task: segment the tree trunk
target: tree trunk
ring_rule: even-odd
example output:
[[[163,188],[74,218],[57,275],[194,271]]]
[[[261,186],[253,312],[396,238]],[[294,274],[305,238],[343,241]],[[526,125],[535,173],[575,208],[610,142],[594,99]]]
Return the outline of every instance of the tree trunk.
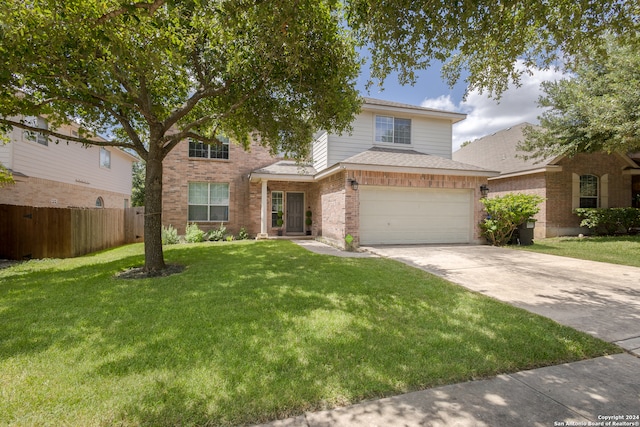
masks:
[[[159,153],[153,153],[154,150],[149,150],[149,154],[146,164],[145,195],[145,216],[144,229],[145,263],[144,270],[148,273],[153,273],[158,272],[166,268],[164,260],[161,234],[162,230],[162,159]]]

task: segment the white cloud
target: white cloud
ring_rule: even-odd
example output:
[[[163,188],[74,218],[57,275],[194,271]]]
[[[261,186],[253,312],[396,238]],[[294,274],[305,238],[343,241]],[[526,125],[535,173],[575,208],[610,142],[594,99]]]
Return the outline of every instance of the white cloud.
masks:
[[[526,73],[522,76],[520,88],[513,85],[503,93],[500,101],[492,100],[486,93],[482,94],[475,90],[469,93],[466,100],[456,104],[449,95],[424,100],[421,105],[425,107],[467,113],[467,118],[453,126],[453,151],[457,150],[463,142],[473,140],[524,122],[537,124],[541,110],[537,105],[537,101],[542,92],[540,86],[541,82],[556,80],[564,77],[561,72],[553,70],[533,70],[532,76]]]

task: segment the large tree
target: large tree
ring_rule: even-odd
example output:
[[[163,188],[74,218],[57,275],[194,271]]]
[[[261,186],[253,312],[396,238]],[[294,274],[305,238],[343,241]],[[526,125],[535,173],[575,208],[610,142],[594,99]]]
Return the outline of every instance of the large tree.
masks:
[[[339,0],[285,0],[255,1],[159,0],[132,2],[120,0],[8,0],[0,10],[0,123],[6,129],[12,126],[44,133],[51,137],[87,144],[117,146],[133,150],[145,161],[145,270],[151,273],[165,269],[161,242],[162,160],[181,141],[190,138],[207,143],[218,143],[216,136],[222,132],[246,148],[255,139],[273,150],[304,157],[314,131],[321,128],[337,132],[346,130],[359,107],[358,94],[354,87],[358,71],[358,62],[353,43],[341,25]],[[84,129],[77,138],[59,134],[57,128],[72,119],[81,123]],[[35,129],[15,117],[45,115],[50,125],[48,130]],[[105,142],[95,141],[93,135],[113,135]]]
[[[626,152],[640,150],[640,51],[635,47],[621,42],[619,38],[607,37],[607,54],[604,58],[596,54],[584,56],[574,69],[571,77],[557,81],[543,83],[544,94],[539,101],[539,105],[546,109],[540,117],[540,128],[530,128],[526,130],[527,139],[521,148],[530,152],[532,157],[546,157],[562,154],[572,155],[581,152],[609,151]]]

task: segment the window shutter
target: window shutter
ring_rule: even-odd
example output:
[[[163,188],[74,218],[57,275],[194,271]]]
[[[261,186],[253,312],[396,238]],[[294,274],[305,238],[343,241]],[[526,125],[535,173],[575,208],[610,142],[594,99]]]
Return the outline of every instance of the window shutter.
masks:
[[[602,208],[607,208],[609,207],[609,203],[608,198],[609,200],[608,189],[608,174],[604,174],[600,179],[600,205],[598,205]]]
[[[580,177],[578,174],[574,173],[572,175],[572,210],[574,210],[580,207]]]

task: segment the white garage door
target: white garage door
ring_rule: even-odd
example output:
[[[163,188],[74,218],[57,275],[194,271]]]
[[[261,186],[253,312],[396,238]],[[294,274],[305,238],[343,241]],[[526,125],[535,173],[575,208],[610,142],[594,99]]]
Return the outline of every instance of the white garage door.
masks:
[[[374,244],[450,243],[470,243],[472,230],[472,190],[456,189],[427,189],[360,186],[359,192],[360,208],[360,241],[361,245]]]

